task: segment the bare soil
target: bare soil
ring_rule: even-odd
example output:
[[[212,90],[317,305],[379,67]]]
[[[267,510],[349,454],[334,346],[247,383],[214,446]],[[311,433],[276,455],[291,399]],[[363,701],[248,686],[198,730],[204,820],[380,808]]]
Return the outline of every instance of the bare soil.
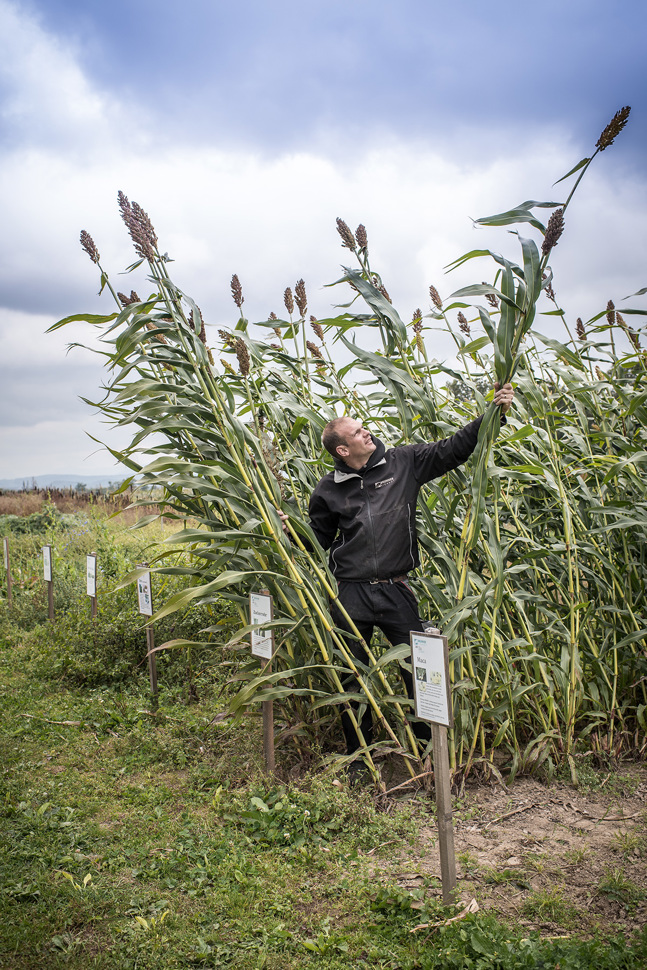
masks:
[[[630,932],[647,924],[647,766],[639,764],[609,774],[596,789],[582,790],[563,783],[544,784],[524,777],[508,787],[473,787],[455,804],[454,831],[459,897],[465,906],[474,898],[481,910],[489,910],[530,929],[561,935],[570,932],[619,931]],[[406,890],[429,885],[429,876],[441,880],[436,823],[422,824],[417,845],[379,868]],[[440,894],[438,885],[429,891]]]

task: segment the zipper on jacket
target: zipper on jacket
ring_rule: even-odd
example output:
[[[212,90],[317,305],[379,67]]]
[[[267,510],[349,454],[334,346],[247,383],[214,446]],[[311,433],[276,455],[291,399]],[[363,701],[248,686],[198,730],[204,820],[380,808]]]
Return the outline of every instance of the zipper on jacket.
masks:
[[[374,575],[376,579],[378,576],[378,562],[375,531],[371,507],[370,496],[370,489],[367,494],[366,505],[369,525],[370,527],[370,532],[373,542]],[[361,478],[361,488],[364,489],[364,482]]]

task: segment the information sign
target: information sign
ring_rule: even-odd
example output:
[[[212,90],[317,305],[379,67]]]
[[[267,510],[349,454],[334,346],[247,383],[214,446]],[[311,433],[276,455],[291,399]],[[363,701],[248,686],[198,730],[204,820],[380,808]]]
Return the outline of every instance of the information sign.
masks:
[[[43,561],[43,568],[44,580],[47,582],[52,582],[52,565],[51,546],[47,545],[42,547]]]
[[[410,636],[412,653],[412,667],[416,715],[420,718],[450,728],[453,723],[449,685],[448,642],[445,636],[437,634],[411,632]]]
[[[151,616],[153,615],[153,610],[150,572],[145,572],[138,577],[137,584],[139,611],[140,614]]]
[[[97,558],[95,554],[91,554],[86,557],[86,581],[87,595],[96,599],[97,593],[97,583],[96,568]]]
[[[272,660],[274,649],[274,639],[273,630],[260,629],[261,625],[271,622],[273,618],[273,609],[272,596],[268,593],[250,593],[249,598],[250,608],[250,624],[259,626],[259,629],[251,631],[251,651],[253,655],[266,660]]]

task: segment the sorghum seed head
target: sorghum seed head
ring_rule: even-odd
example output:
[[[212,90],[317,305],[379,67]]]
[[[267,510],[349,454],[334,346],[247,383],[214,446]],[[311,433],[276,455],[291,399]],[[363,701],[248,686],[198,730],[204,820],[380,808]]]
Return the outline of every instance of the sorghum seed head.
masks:
[[[349,227],[341,218],[337,217],[336,222],[337,226],[337,230],[342,240],[342,246],[348,248],[352,251],[356,251],[356,242],[352,232]]]
[[[213,355],[211,349],[208,347],[206,348],[209,362],[212,367],[215,367]]]
[[[249,374],[250,366],[250,359],[248,349],[243,339],[239,337],[236,341],[235,346],[235,350],[239,365],[240,372],[243,376],[247,376]]]
[[[367,252],[368,246],[367,235],[365,226],[361,223],[356,230],[355,235],[359,248]]]
[[[231,279],[231,292],[235,305],[240,309],[244,301],[244,298],[242,292],[242,287],[238,277],[235,273]]]
[[[141,257],[151,260],[155,257],[154,248],[157,244],[157,238],[149,218],[142,208],[135,203],[131,204],[123,192],[118,191],[118,204],[122,218],[129,232],[136,251]]]
[[[319,339],[323,343],[324,341],[324,332],[322,326],[318,322],[316,316],[310,315],[310,324],[314,332]]]
[[[268,319],[272,320],[276,320],[278,319],[277,315],[273,312],[270,312]]]
[[[116,293],[123,307],[130,305],[141,302],[140,298],[137,293],[133,290],[131,290],[130,297],[120,292]]]
[[[412,319],[413,329],[415,333],[419,333],[422,329],[422,312],[420,308],[418,308],[414,311]]]
[[[219,330],[218,334],[223,341],[226,346],[233,347],[235,344],[235,338],[228,332],[224,330]]]
[[[579,339],[584,340],[586,339],[586,333],[582,319],[579,316],[576,321],[576,331]]]
[[[281,338],[281,332],[279,328],[273,328],[273,331],[277,337]]]
[[[613,326],[615,323],[615,307],[613,301],[609,300],[607,305],[606,316],[607,321],[610,326]]]
[[[606,376],[599,366],[596,365],[595,369],[596,371],[597,376],[600,381],[606,381]]]
[[[153,225],[148,215],[138,203],[133,202],[131,208],[132,214],[140,229],[142,234],[148,241],[152,248],[156,248],[158,241]]]
[[[94,241],[90,235],[86,230],[82,230],[80,234],[80,240],[81,246],[95,264],[98,264],[100,259],[100,255]]]
[[[220,362],[228,373],[235,375],[235,372],[233,368],[230,363],[226,360],[221,358]]]
[[[429,288],[430,297],[433,303],[437,309],[442,310],[442,301],[438,292],[436,288],[432,284]]]
[[[194,333],[195,331],[195,325],[193,315],[193,311],[191,310],[189,314],[188,321],[187,321],[190,328]]]
[[[156,339],[160,342],[165,344],[169,342],[166,339],[163,334],[157,334]],[[151,322],[147,320],[146,325],[148,330],[157,330],[156,325]]]
[[[389,303],[393,303],[379,275],[377,274],[373,274],[371,279],[373,284],[376,288],[385,298]]]
[[[630,106],[625,106],[616,113],[601,134],[595,145],[602,151],[611,145],[615,139],[625,126],[627,122],[631,110]]]
[[[317,345],[312,342],[308,340],[306,341],[306,345],[312,356],[319,359],[323,359],[323,355]]]
[[[464,314],[460,310],[458,314],[458,318],[459,326],[460,330],[468,336],[471,334],[470,326]]]
[[[304,280],[300,279],[295,285],[295,291],[294,295],[301,317],[304,318],[307,310],[307,298]]]
[[[559,207],[552,213],[548,222],[542,246],[542,252],[546,257],[556,245],[564,229],[563,207]]]
[[[284,304],[287,310],[290,315],[294,312],[294,301],[292,291],[290,287],[287,287],[284,292]]]

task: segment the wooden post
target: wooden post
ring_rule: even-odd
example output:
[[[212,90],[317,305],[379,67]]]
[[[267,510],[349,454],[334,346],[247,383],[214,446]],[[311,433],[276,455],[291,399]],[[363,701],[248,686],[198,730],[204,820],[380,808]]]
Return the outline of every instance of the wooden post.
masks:
[[[139,577],[137,584],[139,613],[149,617],[153,616],[152,584],[149,571]],[[155,645],[153,625],[151,624],[146,626],[147,653],[151,691],[154,701],[157,701],[158,690]],[[143,563],[144,568],[148,568],[148,563]]]
[[[455,902],[455,894],[457,882],[451,795],[451,782],[447,733],[447,725],[451,726],[453,721],[449,675],[448,648],[447,640],[437,628],[425,627],[424,633],[411,633],[414,695],[416,714],[431,722],[436,804],[443,902],[447,905]]]
[[[263,731],[263,748],[266,771],[272,775],[275,771],[274,718],[274,707],[273,700],[262,701]],[[258,594],[250,593],[249,603],[250,621],[259,624],[273,620],[273,601],[271,595],[267,589],[261,589]],[[271,673],[273,665],[274,641],[273,628],[268,631],[262,630],[251,633],[251,648],[252,654],[267,662],[264,669]]]
[[[4,562],[6,574],[7,588],[7,604],[9,610],[12,606],[12,587],[10,561],[9,542],[8,537],[5,537],[3,542],[4,550]]]
[[[263,738],[264,756],[266,769],[270,774],[274,774],[275,770],[274,724],[274,707],[273,700],[269,700],[262,703],[263,719]],[[271,672],[273,664],[271,660],[269,662],[269,672]]]
[[[52,554],[51,545],[42,546],[43,560],[43,564],[44,578],[47,583],[48,589],[48,617],[50,621],[54,619],[53,583],[52,558]]]
[[[96,618],[98,610],[97,593],[97,558],[96,553],[92,552],[86,558],[86,579],[87,593],[91,600],[91,614],[92,620]]]
[[[453,825],[451,797],[451,790],[447,730],[445,726],[431,723],[436,797],[436,804],[439,844],[443,901],[447,905],[455,902],[454,895],[457,883]]]
[[[158,692],[157,675],[155,645],[153,625],[146,627],[147,641],[147,649],[149,665],[149,677],[152,695],[156,699]]]

